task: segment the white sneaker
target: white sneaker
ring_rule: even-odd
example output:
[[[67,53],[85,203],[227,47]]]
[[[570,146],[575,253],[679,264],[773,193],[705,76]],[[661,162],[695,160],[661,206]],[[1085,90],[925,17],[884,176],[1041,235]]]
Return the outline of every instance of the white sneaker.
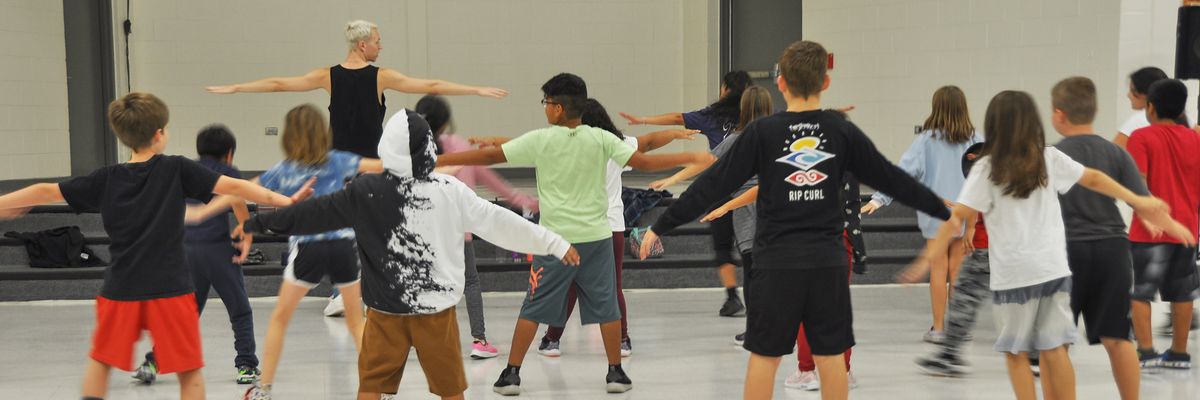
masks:
[[[815,371],[800,371],[798,370],[785,380],[784,385],[787,388],[811,391],[819,390],[820,386],[819,380]]]
[[[847,378],[848,382],[848,387],[849,389],[853,389],[858,387],[858,383],[852,371],[849,371],[848,374]]]
[[[339,293],[339,295],[332,297],[325,308],[323,314],[327,317],[340,317],[344,316],[345,307],[343,301],[342,297]]]

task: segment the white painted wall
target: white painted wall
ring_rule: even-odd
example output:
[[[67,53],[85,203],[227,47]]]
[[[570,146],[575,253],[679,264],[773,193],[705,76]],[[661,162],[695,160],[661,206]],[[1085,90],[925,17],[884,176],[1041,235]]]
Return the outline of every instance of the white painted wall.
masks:
[[[1120,37],[1118,59],[1118,79],[1112,83],[1116,88],[1118,95],[1113,106],[1117,111],[1117,126],[1132,114],[1139,111],[1132,110],[1125,95],[1129,84],[1128,75],[1137,69],[1148,66],[1157,66],[1170,76],[1174,76],[1177,18],[1180,0],[1121,0]],[[1185,111],[1194,118],[1197,114],[1196,105],[1196,97],[1199,89],[1195,80],[1185,81],[1189,91],[1189,103]],[[1115,135],[1115,127],[1111,132]]]
[[[1118,81],[1126,72],[1118,67],[1118,38],[1124,39],[1120,27],[1122,4],[1146,0],[856,0],[804,0],[804,38],[820,42],[836,55],[836,69],[831,72],[833,84],[822,100],[829,105],[857,104],[851,116],[888,156],[896,161],[912,141],[913,126],[921,124],[929,114],[932,94],[941,85],[955,84],[965,91],[974,124],[981,130],[987,102],[1001,90],[1011,89],[1031,92],[1041,109],[1050,143],[1058,141],[1048,121],[1049,91],[1055,82],[1070,75],[1083,75],[1097,82],[1100,108],[1095,127],[1100,132],[1115,132],[1117,116],[1126,117],[1127,103],[1119,110]]]
[[[467,97],[450,98],[459,132],[469,135],[512,136],[546,125],[540,106],[540,84],[562,70],[576,73],[587,79],[590,94],[604,102],[615,118],[617,110],[646,114],[698,109],[717,96],[716,0],[553,1],[549,0],[486,1],[476,0],[332,1],[328,2],[155,0],[132,2],[131,66],[133,90],[157,93],[171,108],[169,153],[194,156],[194,135],[205,123],[220,122],[230,125],[239,139],[238,166],[248,170],[263,170],[281,158],[277,137],[263,135],[266,126],[280,126],[287,109],[308,101],[324,109],[328,103],[327,93],[213,95],[203,91],[205,85],[232,83],[272,76],[295,75],[340,62],[347,53],[342,34],[346,21],[362,18],[379,24],[384,48],[377,64],[415,76],[506,88],[512,95],[502,100]],[[414,105],[419,96],[387,92],[388,113]],[[704,144],[697,141],[678,146],[703,150]],[[640,134],[650,130],[639,126],[628,133]]]
[[[67,87],[62,1],[17,0],[0,3],[0,144],[0,179],[17,179],[70,176]]]

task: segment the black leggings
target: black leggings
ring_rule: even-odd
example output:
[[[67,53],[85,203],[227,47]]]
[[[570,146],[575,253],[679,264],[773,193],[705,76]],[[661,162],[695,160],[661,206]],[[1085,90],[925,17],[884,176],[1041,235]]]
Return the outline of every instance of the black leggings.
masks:
[[[718,266],[725,264],[731,264],[738,265],[732,256],[734,241],[733,220],[732,213],[728,213],[723,216],[712,221],[710,224],[711,235],[713,243],[713,249],[715,253],[715,260]]]

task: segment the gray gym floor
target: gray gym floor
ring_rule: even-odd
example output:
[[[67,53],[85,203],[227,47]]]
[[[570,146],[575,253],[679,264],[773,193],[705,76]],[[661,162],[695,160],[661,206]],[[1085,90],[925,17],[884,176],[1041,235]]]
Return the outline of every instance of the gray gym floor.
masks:
[[[573,319],[563,339],[561,358],[548,359],[531,352],[524,361],[522,399],[740,399],[747,353],[732,345],[732,336],[741,330],[745,319],[715,316],[724,294],[715,289],[633,290],[627,293],[634,353],[624,364],[634,383],[634,390],[622,395],[603,394],[605,366],[598,328],[580,328]],[[926,286],[855,286],[853,294],[858,345],[854,348],[853,370],[861,386],[851,391],[852,399],[1012,399],[1002,356],[989,350],[996,333],[986,307],[967,357],[975,372],[963,379],[936,378],[920,375],[910,360],[929,349],[919,339],[929,324]],[[77,399],[93,323],[93,303],[86,301],[52,301],[28,303],[0,303],[0,355],[0,399]],[[274,393],[281,399],[351,399],[356,391],[356,354],[341,319],[321,317],[324,299],[308,298],[301,304],[289,330]],[[485,298],[489,337],[501,350],[501,357],[485,361],[464,360],[469,385],[467,398],[499,398],[490,388],[505,363],[515,316],[521,301],[520,293],[486,293]],[[223,306],[214,298],[202,319],[209,399],[236,399],[246,387],[233,384],[232,337]],[[1118,397],[1102,347],[1077,346],[1071,351],[1080,399],[1114,399]],[[1143,373],[1142,392],[1143,399],[1200,399],[1200,370]],[[110,379],[110,399],[172,399],[178,396],[177,379],[169,374],[150,387],[131,384],[128,374],[117,370]],[[400,387],[400,399],[432,399],[414,354]],[[794,357],[787,357],[778,373],[776,399],[819,399],[818,393],[783,389],[782,381],[795,369]],[[274,299],[253,299],[257,339],[262,340]],[[469,349],[469,331],[464,308],[458,309],[464,349]],[[1194,333],[1190,353],[1200,353]],[[1166,338],[1156,339],[1160,350],[1168,344]],[[1156,319],[1162,317],[1160,307],[1156,307]],[[144,340],[138,351],[149,348]]]

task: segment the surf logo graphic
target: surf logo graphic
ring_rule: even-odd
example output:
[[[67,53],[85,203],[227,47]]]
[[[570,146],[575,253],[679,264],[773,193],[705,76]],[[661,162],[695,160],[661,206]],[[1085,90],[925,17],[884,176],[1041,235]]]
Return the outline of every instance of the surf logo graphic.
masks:
[[[529,284],[530,288],[529,292],[531,297],[536,293],[536,291],[540,284],[544,267],[539,267],[535,270],[532,264],[530,268],[530,273]]]
[[[828,175],[819,171],[811,171],[812,168],[821,163],[835,157],[833,154],[820,150],[824,142],[823,135],[795,137],[802,132],[795,132],[791,143],[783,150],[792,152],[776,160],[776,161],[794,166],[800,169],[787,177],[784,181],[799,187],[814,186],[827,179]]]

